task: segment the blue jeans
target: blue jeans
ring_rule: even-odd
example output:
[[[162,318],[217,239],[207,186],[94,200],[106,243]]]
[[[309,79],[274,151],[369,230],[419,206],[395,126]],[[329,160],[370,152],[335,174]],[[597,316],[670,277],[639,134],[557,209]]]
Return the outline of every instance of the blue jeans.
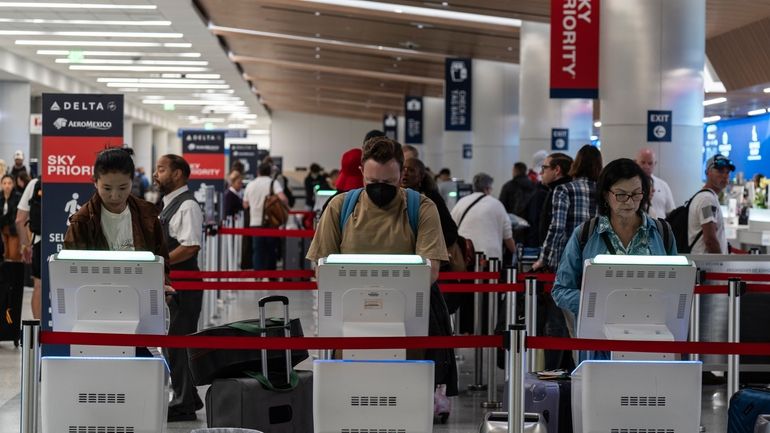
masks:
[[[252,262],[254,270],[275,270],[277,266],[276,265],[278,250],[278,242],[279,238],[265,237],[252,237]]]

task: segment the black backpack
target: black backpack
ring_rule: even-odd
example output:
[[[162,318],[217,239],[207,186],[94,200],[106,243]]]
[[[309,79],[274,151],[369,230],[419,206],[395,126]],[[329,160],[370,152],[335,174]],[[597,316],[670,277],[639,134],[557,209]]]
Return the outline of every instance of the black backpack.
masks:
[[[41,227],[41,214],[42,192],[42,180],[38,179],[34,187],[32,196],[29,200],[29,205],[30,207],[28,224],[31,232],[36,235],[40,236],[42,232]]]
[[[296,200],[291,189],[288,184],[288,181],[286,177],[280,174],[273,175],[273,181],[277,180],[279,176],[282,178],[283,191],[287,198],[289,207],[290,209],[294,207]]]
[[[671,226],[677,245],[678,254],[686,254],[691,252],[692,248],[702,235],[702,230],[699,231],[692,243],[688,242],[689,209],[692,201],[699,193],[706,191],[711,191],[708,189],[702,189],[695,194],[683,205],[676,208],[667,215],[666,220]]]
[[[672,228],[666,220],[660,218],[656,218],[655,221],[657,229],[662,236],[664,245],[666,252],[670,251],[673,246],[672,243],[675,237],[672,232]],[[579,243],[581,252],[584,250],[589,238],[594,231],[598,222],[599,218],[598,216],[594,217],[582,224],[579,239]],[[614,255],[616,252],[610,241],[609,236],[602,236],[602,239],[610,254]],[[606,232],[601,234],[606,235]]]

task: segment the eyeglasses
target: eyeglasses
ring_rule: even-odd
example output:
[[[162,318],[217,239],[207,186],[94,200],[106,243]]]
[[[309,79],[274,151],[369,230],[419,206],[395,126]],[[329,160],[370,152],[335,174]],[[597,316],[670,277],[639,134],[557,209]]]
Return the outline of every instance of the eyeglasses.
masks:
[[[640,201],[644,195],[642,192],[630,194],[624,192],[618,193],[612,191],[608,191],[614,195],[616,200],[621,203],[624,203],[631,199],[635,201]]]
[[[543,172],[547,169],[553,169],[554,167],[547,165],[543,165],[542,167],[541,165],[540,173],[545,173]]]

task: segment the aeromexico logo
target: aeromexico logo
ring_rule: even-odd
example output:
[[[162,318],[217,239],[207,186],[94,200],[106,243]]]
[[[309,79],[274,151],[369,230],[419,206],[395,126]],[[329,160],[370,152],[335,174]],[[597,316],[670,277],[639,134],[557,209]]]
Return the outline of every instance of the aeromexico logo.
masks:
[[[55,120],[53,124],[56,129],[59,130],[65,127],[70,128],[82,128],[92,130],[100,130],[104,131],[112,129],[112,122],[108,121],[80,120],[68,120],[62,117],[60,117]]]

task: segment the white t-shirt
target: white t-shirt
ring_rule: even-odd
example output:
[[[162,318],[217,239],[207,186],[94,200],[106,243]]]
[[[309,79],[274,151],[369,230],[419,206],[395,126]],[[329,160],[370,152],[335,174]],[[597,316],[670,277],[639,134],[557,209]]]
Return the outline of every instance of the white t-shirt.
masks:
[[[38,181],[38,178],[34,178],[27,184],[17,207],[17,210],[21,210],[26,212],[30,212],[30,206],[29,202],[34,192],[35,186]],[[41,237],[36,235],[32,235],[33,239],[34,239],[33,243],[35,244],[40,243]]]
[[[250,227],[258,227],[262,225],[264,202],[266,198],[270,195],[270,185],[273,181],[273,192],[275,195],[284,191],[280,181],[274,181],[269,177],[265,176],[261,176],[249,182],[244,191],[243,200],[248,203],[250,215]]]
[[[502,260],[502,250],[503,240],[512,238],[512,232],[510,219],[502,203],[497,199],[491,196],[485,196],[470,209],[460,225],[460,220],[465,210],[479,198],[482,193],[476,192],[459,200],[452,210],[451,215],[453,219],[458,225],[458,233],[465,238],[471,239],[477,252],[482,252],[489,258],[497,258]]]
[[[128,206],[119,214],[112,213],[102,205],[101,214],[101,225],[102,231],[108,243],[110,250],[115,251],[134,251],[134,246],[133,231],[130,208]]]
[[[702,229],[701,225],[712,222],[716,224],[716,233],[720,246],[721,254],[727,254],[727,242],[725,234],[723,218],[718,197],[713,191],[709,190],[710,191],[698,193],[693,199],[690,205],[688,220],[688,243],[692,243],[696,236]],[[691,250],[691,254],[706,254],[705,244],[702,234]]]
[[[657,218],[665,218],[667,214],[676,208],[673,196],[669,185],[662,179],[652,174],[653,181],[654,193],[650,210],[650,215]]]

